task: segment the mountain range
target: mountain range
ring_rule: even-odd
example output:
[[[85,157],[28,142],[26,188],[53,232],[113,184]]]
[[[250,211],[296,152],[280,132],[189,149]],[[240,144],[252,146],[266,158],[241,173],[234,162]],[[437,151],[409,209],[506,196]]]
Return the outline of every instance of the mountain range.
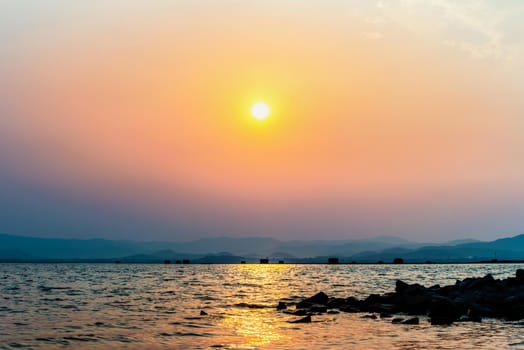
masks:
[[[422,243],[391,236],[385,236],[366,239],[336,240],[338,241],[322,240],[311,241],[303,240],[283,241],[267,237],[257,237],[239,238],[225,237],[205,238],[187,242],[127,241],[100,239],[77,239],[43,238],[0,234],[0,261],[112,261],[117,260],[125,262],[158,262],[169,260],[189,259],[193,262],[210,263],[233,263],[243,261],[254,262],[261,258],[267,258],[271,261],[283,260],[287,262],[312,263],[326,262],[328,257],[338,257],[341,262],[371,263],[381,261],[390,262],[399,257],[403,258],[405,262],[462,262],[488,260],[524,260],[524,234],[487,242],[475,240],[461,240],[442,243]]]

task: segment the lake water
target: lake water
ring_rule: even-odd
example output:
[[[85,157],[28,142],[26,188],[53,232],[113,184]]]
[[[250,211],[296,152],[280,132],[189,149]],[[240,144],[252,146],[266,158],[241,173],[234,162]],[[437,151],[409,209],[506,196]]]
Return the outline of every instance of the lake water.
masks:
[[[423,318],[420,325],[412,326],[392,324],[386,319],[363,319],[361,314],[344,313],[313,316],[313,322],[308,324],[288,323],[298,317],[277,312],[275,307],[280,299],[296,296],[310,296],[322,290],[330,296],[346,297],[351,295],[363,298],[370,294],[394,291],[396,279],[428,286],[436,284],[454,284],[456,279],[485,276],[489,272],[496,278],[512,277],[516,270],[524,266],[505,264],[440,265],[261,265],[255,264],[235,265],[45,264],[0,264],[0,348],[60,348],[64,347],[98,349],[116,348],[139,349],[442,349],[524,349],[524,322],[508,322],[486,319],[481,323],[457,323],[451,326],[432,326]],[[200,316],[201,309],[209,315]]]

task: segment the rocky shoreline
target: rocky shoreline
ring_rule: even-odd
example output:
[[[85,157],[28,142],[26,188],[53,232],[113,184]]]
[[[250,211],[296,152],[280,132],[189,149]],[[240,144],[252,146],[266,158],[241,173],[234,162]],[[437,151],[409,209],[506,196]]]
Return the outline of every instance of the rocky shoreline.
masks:
[[[454,285],[425,287],[419,284],[409,284],[397,279],[395,292],[383,294],[372,294],[362,300],[350,296],[346,298],[333,298],[321,292],[297,302],[293,301],[280,301],[276,308],[279,312],[302,317],[291,321],[293,323],[304,323],[311,322],[313,316],[328,313],[348,312],[353,313],[369,313],[362,317],[377,318],[392,318],[392,323],[411,324],[419,324],[419,318],[414,316],[428,316],[432,325],[448,325],[454,322],[481,322],[483,318],[495,318],[510,321],[516,321],[524,319],[524,269],[518,269],[515,276],[504,279],[495,279],[489,274],[481,278],[467,278],[462,281],[458,280]],[[396,315],[404,315],[408,318],[393,317]]]

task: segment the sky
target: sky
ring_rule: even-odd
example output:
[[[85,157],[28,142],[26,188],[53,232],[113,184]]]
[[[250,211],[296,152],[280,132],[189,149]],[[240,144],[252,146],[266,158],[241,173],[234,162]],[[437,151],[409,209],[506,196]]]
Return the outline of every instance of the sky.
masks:
[[[523,1],[368,0],[256,0],[148,0],[0,0],[0,232],[32,236],[148,240],[184,240],[225,235],[234,237],[267,236],[282,239],[345,239],[392,235],[414,240],[435,242],[463,238],[492,239],[524,233],[524,11]],[[258,121],[250,115],[251,106],[261,100],[272,109],[268,119]]]

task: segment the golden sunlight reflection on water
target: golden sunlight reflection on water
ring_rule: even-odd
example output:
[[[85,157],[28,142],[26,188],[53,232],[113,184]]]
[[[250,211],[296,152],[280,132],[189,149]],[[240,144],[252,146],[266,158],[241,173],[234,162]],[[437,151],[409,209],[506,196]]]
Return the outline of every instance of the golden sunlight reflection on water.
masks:
[[[256,347],[264,345],[268,345],[285,337],[277,328],[273,322],[267,322],[271,319],[269,313],[275,312],[273,310],[261,312],[259,311],[254,313],[247,310],[241,310],[236,315],[225,318],[220,326],[234,329],[236,335],[242,338],[239,345],[243,348]]]
[[[237,337],[239,337],[237,345],[243,348],[254,348],[270,344],[276,341],[282,340],[286,337],[276,326],[274,322],[270,321],[274,313],[274,305],[267,305],[267,308],[263,308],[264,304],[251,304],[252,308],[237,308],[230,310],[219,326],[221,327],[233,329]],[[247,286],[258,286],[262,281],[263,294],[268,295],[272,295],[289,296],[289,288],[284,284],[280,283],[282,277],[287,275],[292,267],[292,265],[277,265],[273,264],[269,265],[246,264],[244,265],[230,265],[229,268],[232,274],[239,276],[239,282]],[[262,303],[266,301],[260,298],[250,299]]]

